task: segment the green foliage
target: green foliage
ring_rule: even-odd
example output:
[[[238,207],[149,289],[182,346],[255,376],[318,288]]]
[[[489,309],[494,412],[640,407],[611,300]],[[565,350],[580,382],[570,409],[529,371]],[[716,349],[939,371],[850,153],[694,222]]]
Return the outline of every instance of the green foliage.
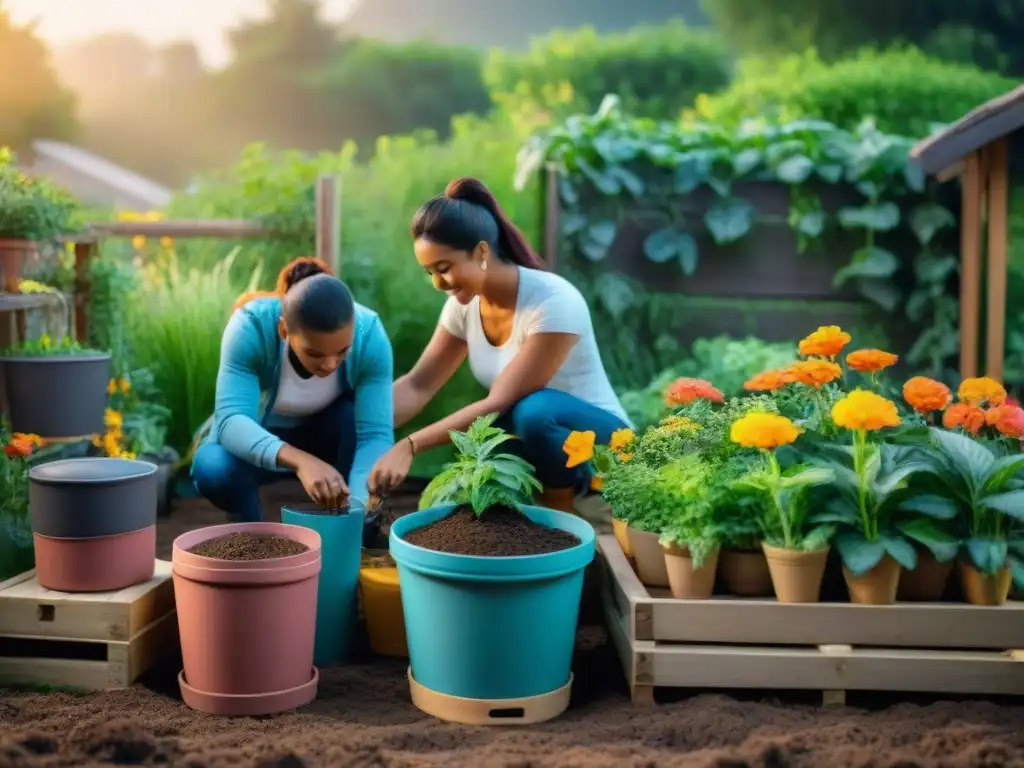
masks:
[[[116,243],[102,248],[97,256],[89,262],[89,306],[88,343],[94,348],[108,350],[111,354],[112,374],[117,377],[127,372],[130,365],[127,332],[126,306],[130,296],[137,284],[136,271]]]
[[[11,347],[0,349],[0,356],[23,357],[50,357],[103,354],[98,350],[86,347],[70,337],[66,336],[58,339],[51,339],[47,334],[35,339],[27,340]]]
[[[40,138],[59,140],[72,138],[76,130],[73,97],[62,85],[52,65],[49,52],[38,36],[33,25],[23,27],[15,26],[9,14],[0,7],[0,74],[0,104],[2,108],[0,119],[0,147],[8,146],[20,151],[30,149],[32,140]],[[0,215],[7,206],[0,191]],[[4,236],[4,227],[0,223],[0,237]]]
[[[485,71],[488,86],[498,94],[518,93],[547,108],[564,106],[554,100],[561,82],[570,85],[573,96],[571,108],[578,111],[593,111],[607,93],[619,93],[632,112],[650,117],[672,119],[683,108],[691,105],[698,94],[716,91],[728,84],[731,72],[730,56],[720,38],[706,30],[694,29],[677,19],[656,25],[639,26],[622,33],[599,35],[591,26],[572,31],[557,31],[544,38],[535,39],[525,54],[497,49],[492,53]]]
[[[535,477],[534,468],[522,458],[511,454],[495,452],[500,446],[515,437],[493,425],[499,414],[490,414],[479,418],[464,432],[449,432],[456,451],[456,458],[431,481],[421,496],[419,508],[426,509],[448,504],[469,505],[478,517],[491,507],[504,506],[520,510],[542,487]]]
[[[1014,79],[980,69],[975,65],[940,60],[915,49],[892,49],[883,51],[866,50],[831,64],[823,62],[813,50],[776,59],[752,59],[739,63],[737,76],[729,87],[721,92],[698,99],[692,115],[697,119],[736,126],[749,117],[783,121],[808,118],[825,120],[852,131],[866,117],[873,117],[881,131],[918,138],[929,135],[937,124],[950,123],[981,104],[1010,90],[1018,84]]]
[[[70,222],[77,205],[75,199],[66,191],[45,178],[30,177],[21,172],[15,164],[15,157],[9,148],[4,146],[0,138],[0,239],[40,241],[71,232]]]
[[[575,118],[533,135],[520,154],[518,180],[530,179],[542,164],[551,162],[560,173],[559,194],[564,211],[561,236],[572,257],[565,262],[576,283],[593,296],[592,308],[600,336],[633,344],[647,329],[639,327],[653,298],[603,266],[619,232],[630,226],[649,232],[643,246],[644,256],[655,265],[679,268],[687,277],[695,274],[704,255],[697,252],[697,235],[722,248],[751,235],[759,225],[782,225],[770,215],[757,215],[744,196],[745,182],[770,182],[788,187],[791,201],[785,224],[794,232],[800,251],[818,250],[830,232],[851,232],[860,242],[833,280],[836,289],[852,284],[862,297],[885,313],[903,317],[921,332],[906,358],[913,364],[929,363],[932,373],[941,374],[945,360],[956,351],[956,301],[947,288],[958,267],[958,259],[943,248],[944,235],[956,224],[953,214],[928,194],[922,172],[907,159],[914,140],[881,132],[869,120],[851,132],[821,120],[800,120],[778,125],[750,120],[733,129],[705,123],[676,126],[624,115],[615,97],[609,96],[595,115]],[[860,197],[831,211],[822,201],[821,191],[830,185]],[[679,202],[700,188],[714,195],[705,211],[689,209]],[[918,245],[911,269],[892,249],[908,234]]]

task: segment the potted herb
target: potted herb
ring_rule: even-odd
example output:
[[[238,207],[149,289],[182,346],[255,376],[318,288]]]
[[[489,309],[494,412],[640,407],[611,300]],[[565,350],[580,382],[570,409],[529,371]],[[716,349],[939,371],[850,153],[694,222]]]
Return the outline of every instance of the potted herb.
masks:
[[[69,338],[54,340],[45,335],[40,338],[0,352],[0,365],[4,377],[12,427],[15,431],[36,434],[46,438],[80,437],[103,434],[105,430],[104,418],[108,400],[108,383],[110,379],[110,354],[85,348]]]
[[[718,573],[726,590],[731,594],[744,597],[764,597],[773,595],[772,582],[767,560],[762,547],[763,535],[761,524],[767,513],[765,506],[770,503],[767,496],[748,493],[736,483],[750,471],[752,462],[745,457],[737,456],[716,469],[711,484],[711,500],[714,522],[721,544],[718,560]]]
[[[7,147],[0,147],[0,279],[0,291],[17,292],[25,258],[36,253],[40,242],[69,232],[71,218],[78,204],[70,194],[54,185],[47,179],[28,176],[16,166],[14,154]]]
[[[421,499],[420,511],[396,519],[390,530],[390,552],[398,567],[410,662],[410,684],[414,705],[439,718],[478,723],[491,722],[489,713],[515,700],[513,722],[536,722],[557,716],[567,707],[571,681],[570,668],[585,568],[595,556],[595,535],[592,527],[578,516],[526,504],[540,486],[529,463],[498,449],[513,437],[494,425],[496,414],[478,419],[465,433],[451,433],[457,458],[430,482]]]
[[[816,523],[811,517],[808,490],[832,480],[832,473],[828,470],[795,463],[783,470],[775,451],[796,442],[802,430],[781,414],[755,411],[745,415],[732,424],[730,440],[741,447],[758,450],[763,457],[762,463],[737,480],[734,487],[755,497],[758,509],[763,548],[778,601],[785,603],[818,602],[834,529],[831,525]]]
[[[714,470],[707,461],[694,452],[656,469],[656,482],[648,489],[652,503],[662,507],[668,513],[659,542],[663,549],[670,589],[674,597],[689,599],[710,599],[714,587],[719,549],[718,533],[714,527],[714,509],[710,494],[710,480]]]

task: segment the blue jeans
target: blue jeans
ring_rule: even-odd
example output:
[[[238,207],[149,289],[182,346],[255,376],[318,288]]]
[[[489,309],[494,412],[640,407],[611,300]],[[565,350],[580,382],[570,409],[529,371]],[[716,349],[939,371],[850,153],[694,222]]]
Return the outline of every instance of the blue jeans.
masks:
[[[613,432],[629,426],[615,415],[594,406],[572,395],[554,389],[542,389],[523,398],[502,415],[497,424],[518,439],[501,446],[530,462],[535,468],[538,480],[547,488],[586,488],[591,474],[585,467],[566,468],[567,456],[562,447],[571,431],[595,431],[598,444],[607,444]]]
[[[258,491],[259,487],[293,475],[289,473],[263,469],[238,458],[216,443],[206,442],[197,449],[192,462],[191,476],[198,492],[218,508],[226,512],[234,521],[257,522],[264,518]],[[268,430],[290,445],[333,465],[348,480],[355,452],[355,422],[354,403],[351,397],[342,396],[318,413],[306,418],[300,425],[290,428]]]

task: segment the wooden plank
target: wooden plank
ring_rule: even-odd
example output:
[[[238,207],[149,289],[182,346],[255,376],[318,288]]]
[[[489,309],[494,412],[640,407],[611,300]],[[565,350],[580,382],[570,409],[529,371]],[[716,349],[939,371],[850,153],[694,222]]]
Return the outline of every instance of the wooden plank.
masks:
[[[29,578],[12,579],[0,585],[0,636],[19,637],[42,637],[102,641],[126,641],[147,626],[169,613],[174,607],[174,595],[170,562],[157,560],[154,578],[147,582],[114,592],[70,594],[48,590],[38,584],[32,571],[25,575]]]
[[[156,238],[169,237],[177,239],[200,238],[257,238],[273,236],[273,232],[254,222],[243,220],[166,220],[162,221],[129,221],[107,222],[90,224],[88,230],[91,235],[107,237],[131,237],[140,236]]]
[[[939,171],[935,175],[936,179],[941,183],[944,183],[959,177],[964,173],[965,163],[961,160]]]
[[[959,694],[1020,695],[1024,690],[1024,666],[1015,662],[1003,653],[854,649],[848,654],[834,656],[812,649],[684,645],[680,646],[660,646],[653,656],[654,686],[702,688],[722,688],[897,691]]]
[[[315,203],[316,207],[316,257],[330,266],[337,276],[341,274],[340,252],[341,218],[340,200],[341,194],[341,182],[339,177],[328,174],[322,174],[317,178]]]
[[[978,342],[980,318],[981,242],[981,224],[983,189],[982,178],[983,174],[982,159],[978,152],[966,157],[962,188],[961,232],[960,329],[960,374],[962,378],[978,376]]]
[[[558,252],[560,242],[561,214],[562,210],[559,192],[559,172],[553,165],[546,168],[544,194],[544,246],[543,256],[547,270],[556,272]]]
[[[621,606],[628,606],[629,618],[629,636],[631,640],[646,640],[653,639],[653,615],[650,606],[650,596],[643,584],[639,580],[613,535],[598,536],[598,546],[604,558],[613,582],[612,595]]]
[[[988,226],[986,330],[986,375],[1003,382],[1006,328],[1006,297],[1008,233],[1007,221],[1008,213],[1009,181],[1007,141],[1004,137],[988,147],[988,183],[987,200]]]
[[[79,344],[88,345],[89,337],[89,312],[91,289],[91,282],[89,278],[89,261],[95,255],[96,245],[86,241],[74,243],[74,270],[75,276],[74,309],[73,320],[74,324],[73,333]]]

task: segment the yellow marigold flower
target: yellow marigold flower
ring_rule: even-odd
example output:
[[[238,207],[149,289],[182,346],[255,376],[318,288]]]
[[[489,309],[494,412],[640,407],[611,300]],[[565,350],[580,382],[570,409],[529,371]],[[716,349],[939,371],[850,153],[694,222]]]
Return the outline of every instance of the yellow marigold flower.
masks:
[[[730,440],[744,447],[772,450],[780,446],[790,444],[798,438],[803,431],[786,417],[776,414],[761,412],[751,412],[732,423],[730,430]]]
[[[907,403],[917,412],[923,414],[943,410],[949,403],[952,396],[949,388],[944,384],[928,377],[916,376],[908,380],[903,387],[903,396]]]
[[[634,432],[631,429],[625,428],[616,431],[612,433],[609,444],[610,449],[618,453],[631,444],[635,438]]]
[[[860,349],[849,353],[846,357],[847,364],[851,369],[866,373],[874,373],[894,365],[899,359],[897,355],[879,349]]]
[[[963,402],[976,405],[987,404],[991,406],[1003,404],[1007,396],[1006,390],[1000,383],[989,377],[980,377],[976,378],[966,378],[960,383],[957,394],[959,399]]]
[[[840,378],[842,374],[842,368],[837,364],[828,360],[816,359],[798,361],[791,364],[787,371],[795,381],[817,389]]]
[[[832,409],[832,418],[836,425],[851,430],[877,430],[887,427],[897,427],[901,422],[895,403],[869,390],[856,389],[837,402]]]
[[[832,358],[838,355],[851,340],[851,336],[839,327],[840,326],[822,326],[799,342],[799,354],[806,356],[818,356]]]
[[[105,410],[104,421],[105,425],[109,428],[120,429],[123,425],[123,416],[117,411],[109,408]]]
[[[744,383],[744,389],[751,391],[762,391],[773,392],[792,384],[795,380],[792,374],[788,371],[783,369],[777,370],[767,370],[754,375]]]
[[[131,243],[133,247],[136,251],[141,251],[145,249],[147,242],[147,238],[142,235],[136,235],[131,238]]]
[[[108,395],[113,395],[117,393],[118,389],[118,384],[117,380],[112,378],[108,381],[107,390]]]
[[[585,463],[593,458],[596,438],[595,431],[572,431],[563,444],[563,450],[568,458],[566,468],[573,468]]]
[[[119,389],[122,394],[128,394],[131,390],[131,384],[130,380],[126,377],[122,377],[117,383]]]

